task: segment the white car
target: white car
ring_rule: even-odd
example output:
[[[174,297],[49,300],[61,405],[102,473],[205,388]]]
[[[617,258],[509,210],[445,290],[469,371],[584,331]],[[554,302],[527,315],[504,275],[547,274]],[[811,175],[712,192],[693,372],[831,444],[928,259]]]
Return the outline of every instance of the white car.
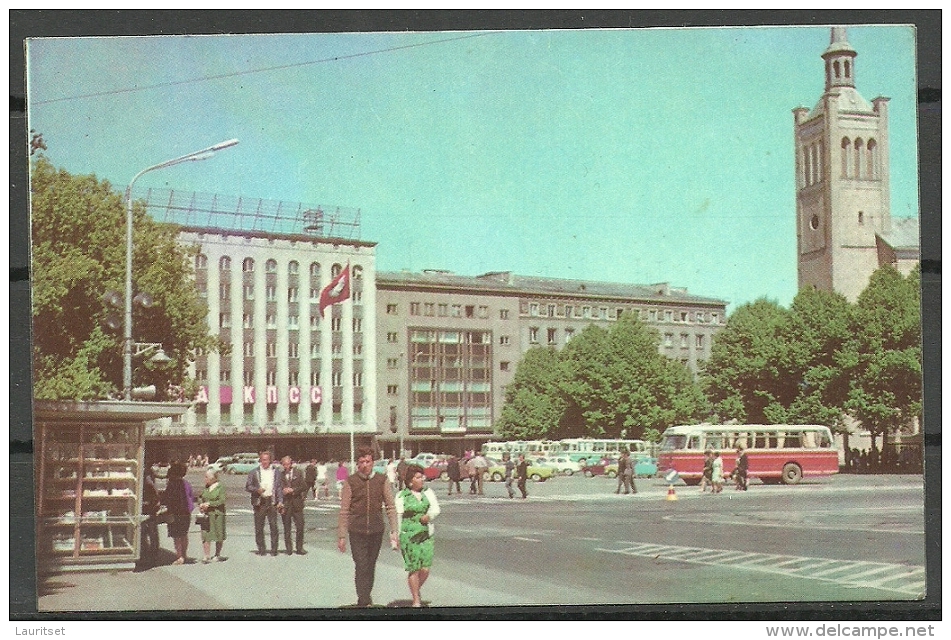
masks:
[[[555,457],[538,458],[537,461],[553,468],[560,474],[569,476],[581,471],[581,464],[573,461],[566,456],[553,456]]]
[[[424,468],[428,467],[436,460],[438,456],[432,453],[420,453],[412,458],[407,460],[407,463],[417,465]]]

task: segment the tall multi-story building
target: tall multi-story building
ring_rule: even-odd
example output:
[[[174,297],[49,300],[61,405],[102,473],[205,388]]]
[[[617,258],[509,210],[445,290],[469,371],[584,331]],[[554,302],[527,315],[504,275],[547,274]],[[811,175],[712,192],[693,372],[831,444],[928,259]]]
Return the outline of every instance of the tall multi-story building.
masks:
[[[888,98],[878,97],[869,102],[856,89],[856,52],[847,41],[845,28],[833,27],[830,45],[822,55],[825,65],[825,91],[814,108],[799,107],[793,110],[795,124],[798,287],[813,286],[820,290],[840,292],[851,301],[855,300],[868,283],[870,275],[881,265],[890,264],[907,274],[919,260],[918,218],[892,218],[890,208]]]
[[[491,436],[502,409],[505,387],[512,381],[517,364],[528,349],[537,346],[562,347],[591,323],[607,327],[627,312],[655,327],[661,336],[660,352],[696,370],[698,362],[707,359],[713,336],[726,320],[725,301],[690,295],[687,291],[662,284],[646,286],[520,276],[509,272],[488,273],[480,276],[460,276],[444,271],[377,273],[378,406],[382,418],[381,439],[391,444],[393,452],[410,441],[412,450],[427,447],[454,450],[483,442]]]

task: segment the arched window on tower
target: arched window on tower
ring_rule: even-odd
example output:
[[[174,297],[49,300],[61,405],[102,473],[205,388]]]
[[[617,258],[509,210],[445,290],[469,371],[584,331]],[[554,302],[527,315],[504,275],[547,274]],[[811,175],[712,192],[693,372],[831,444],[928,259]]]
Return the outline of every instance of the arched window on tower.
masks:
[[[865,149],[863,141],[861,138],[856,138],[854,145],[855,152],[854,157],[854,177],[859,180],[864,178],[863,164]]]
[[[811,155],[809,146],[804,146],[802,149],[803,177],[803,183],[805,187],[811,185]]]
[[[874,139],[870,139],[867,144],[867,178],[871,180],[875,180],[879,178],[878,147],[877,143]]]
[[[318,262],[313,262],[310,266],[310,276],[313,278],[320,278],[320,266]]]
[[[254,260],[251,258],[245,258],[242,264],[242,271],[246,273],[250,273],[254,271]]]
[[[821,178],[821,163],[818,143],[814,143],[811,147],[812,159],[812,170],[813,174],[812,183],[818,183]]]
[[[851,152],[851,142],[848,137],[843,137],[841,143],[842,154],[841,157],[841,177],[844,179],[848,179],[851,175],[850,167],[852,155]]]
[[[851,68],[850,61],[845,59],[844,64],[844,75],[846,79],[849,79],[851,75]]]
[[[834,61],[833,64],[834,71],[834,75],[836,79],[840,78],[840,68],[839,61]]]

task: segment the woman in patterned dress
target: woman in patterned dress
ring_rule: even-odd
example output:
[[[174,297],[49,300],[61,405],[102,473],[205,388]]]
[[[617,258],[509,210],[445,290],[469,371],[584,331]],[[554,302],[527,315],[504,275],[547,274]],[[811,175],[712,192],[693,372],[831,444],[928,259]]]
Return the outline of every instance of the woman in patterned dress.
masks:
[[[207,528],[203,525],[201,533],[204,554],[203,563],[207,564],[213,560],[217,561],[226,560],[221,555],[223,542],[226,538],[225,519],[225,488],[220,484],[217,471],[207,470],[205,474],[205,487],[199,497],[199,508],[202,513],[208,516]],[[215,541],[215,554],[213,559],[210,555],[211,541]]]
[[[432,522],[439,513],[440,509],[434,492],[428,488],[424,489],[425,478],[422,467],[410,465],[405,474],[406,488],[398,493],[395,500],[397,513],[400,523],[399,545],[404,561],[404,567],[408,574],[408,583],[412,598],[412,607],[421,607],[420,591],[429,574],[434,554],[433,534],[434,530]]]

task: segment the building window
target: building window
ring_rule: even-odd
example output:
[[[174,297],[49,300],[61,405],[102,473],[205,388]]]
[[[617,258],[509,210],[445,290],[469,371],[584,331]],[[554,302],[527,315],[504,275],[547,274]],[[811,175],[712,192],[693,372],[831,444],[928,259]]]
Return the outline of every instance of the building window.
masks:
[[[608,308],[606,307],[600,307],[599,310],[599,319],[603,320],[607,320],[608,316]]]
[[[231,258],[228,256],[222,256],[219,261],[219,269],[222,271],[231,271]]]
[[[251,258],[245,258],[242,264],[242,271],[246,273],[250,273],[254,271],[254,260]]]
[[[319,368],[314,368],[311,372],[310,380],[311,386],[315,386],[315,387],[320,385],[320,375]]]
[[[684,323],[688,323],[689,321],[689,312],[682,311],[681,313],[680,311],[680,321]]]
[[[424,315],[429,316],[435,316],[435,303],[424,303]]]
[[[203,298],[207,298],[207,283],[203,281],[197,283],[197,288],[199,297]]]
[[[197,254],[195,261],[196,269],[207,269],[207,256],[203,254]]]
[[[266,372],[266,383],[268,386],[272,386],[276,385],[276,371],[270,370]]]
[[[362,381],[362,372],[354,372],[353,377],[353,385],[356,389],[363,386]]]
[[[664,313],[664,318],[665,322],[672,322],[673,320],[673,312],[670,310],[665,310]]]
[[[254,343],[249,341],[243,342],[243,352],[245,357],[254,357]]]
[[[313,303],[319,301],[320,293],[320,287],[310,287],[310,299]]]
[[[230,300],[230,295],[231,287],[229,283],[223,283],[219,285],[219,298],[222,300]]]
[[[462,311],[462,306],[458,304],[452,304],[451,307],[451,317],[461,317]]]
[[[243,326],[245,329],[249,329],[253,328],[253,314],[243,314]]]
[[[203,369],[197,369],[196,372],[196,380],[201,381],[207,381],[207,370]]]
[[[266,285],[266,300],[270,302],[272,301],[276,301],[276,285]]]
[[[220,313],[219,316],[219,324],[220,328],[231,328],[231,313]]]
[[[362,318],[353,318],[352,324],[354,333],[358,333],[362,332]]]
[[[664,336],[664,341],[663,345],[666,347],[672,347],[673,345],[673,337],[674,337],[672,333],[665,333]]]
[[[318,330],[319,328],[319,316],[311,315],[310,318],[310,326],[311,330]]]
[[[697,349],[703,349],[704,347],[704,335],[700,334],[702,335],[696,335],[695,340],[695,344]]]
[[[390,395],[397,395],[398,391],[398,386],[396,385],[387,385],[387,394]]]
[[[292,387],[298,386],[299,382],[299,371],[289,371],[288,378],[288,385]]]
[[[276,314],[272,313],[268,313],[266,316],[266,328],[271,329],[276,329]]]
[[[510,336],[505,335],[501,335],[499,339],[500,343],[500,346],[506,346],[510,345],[511,341]]]
[[[475,314],[475,306],[473,305],[466,305],[465,310],[466,318],[473,318]]]
[[[705,321],[705,313],[702,311],[696,311],[695,314],[695,321],[698,323],[704,323]]]
[[[501,320],[505,320],[509,319],[509,310],[507,309],[500,309],[500,318]]]
[[[529,342],[533,344],[538,342],[538,327],[529,327]]]
[[[288,330],[298,330],[299,326],[298,315],[288,315]]]
[[[420,315],[420,302],[410,302],[410,314],[415,316]]]
[[[296,287],[289,287],[288,290],[288,303],[294,303],[298,302],[299,289]]]
[[[480,305],[478,309],[478,317],[483,319],[488,318],[489,314],[489,312],[488,307],[484,305]]]
[[[399,362],[398,358],[388,358],[387,361],[387,367],[391,369],[396,368],[397,368]]]
[[[288,354],[289,358],[295,359],[299,357],[299,346],[297,342],[292,342],[288,344]]]
[[[319,358],[320,354],[320,348],[318,340],[314,340],[311,344],[311,358]]]
[[[331,351],[334,356],[339,356],[342,352],[342,345],[338,343],[333,343],[332,346]]]
[[[332,387],[342,387],[342,372],[338,371],[334,371],[332,374]]]
[[[448,304],[444,303],[438,303],[438,313],[439,317],[448,317]]]
[[[565,340],[566,344],[571,341],[574,335],[574,329],[572,328],[566,328],[565,331]]]
[[[266,351],[267,357],[276,357],[276,342],[267,342]]]
[[[547,312],[549,317],[555,317],[556,315],[556,305],[552,304],[548,304],[547,307]]]
[[[398,334],[395,332],[388,332],[387,335],[387,342],[390,343],[397,343],[398,341]]]
[[[689,336],[685,333],[680,333],[680,347],[684,349],[689,348]]]
[[[396,310],[398,309],[397,304],[393,303],[388,303],[386,306],[386,313],[389,315],[395,315],[399,312]]]
[[[582,317],[585,319],[590,319],[591,317],[591,307],[587,306],[582,307]]]
[[[299,271],[299,263],[296,261],[290,261],[288,268],[288,273],[291,275],[298,275]]]
[[[565,317],[567,318],[571,318],[574,312],[574,308],[573,305],[565,305]]]
[[[243,285],[243,296],[245,300],[254,300],[254,285]]]
[[[530,303],[529,310],[529,315],[532,317],[537,317],[539,314],[539,305],[536,303]]]
[[[331,319],[331,331],[341,331],[342,318],[340,317],[335,317]]]
[[[277,269],[277,263],[275,259],[270,259],[266,261],[265,270],[266,273],[276,273]]]
[[[309,269],[310,271],[310,276],[313,278],[319,278],[320,274],[320,267],[319,263],[315,262],[311,264]]]
[[[254,386],[254,371],[245,370],[243,373],[243,382],[245,386]]]
[[[547,341],[549,345],[556,344],[556,340],[557,330],[554,328],[547,328]]]
[[[222,369],[220,372],[220,383],[230,383],[231,377],[229,369]]]
[[[624,309],[619,307],[620,308],[616,308],[615,317],[616,319],[620,319],[624,313]]]
[[[713,324],[719,324],[719,314],[716,312],[712,312],[710,322]]]
[[[657,321],[657,311],[652,309],[653,310],[649,310],[649,319],[652,323]]]

